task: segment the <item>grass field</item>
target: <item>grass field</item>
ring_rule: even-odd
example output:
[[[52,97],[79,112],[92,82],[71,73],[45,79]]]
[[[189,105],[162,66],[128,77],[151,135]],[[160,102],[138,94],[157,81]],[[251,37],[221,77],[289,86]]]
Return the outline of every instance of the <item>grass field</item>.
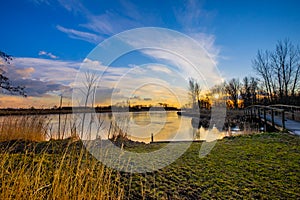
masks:
[[[193,143],[183,155],[172,164],[160,170],[151,173],[135,174],[117,171],[104,166],[83,150],[80,142],[73,142],[69,140],[41,142],[4,142],[0,143],[1,152],[0,157],[0,199],[202,199],[300,199],[300,172],[299,168],[300,158],[300,137],[282,133],[262,133],[264,134],[249,135],[226,138],[218,142],[208,156],[199,159],[200,143]],[[123,147],[131,151],[139,152],[152,151],[166,145],[164,144],[141,144],[130,147]]]

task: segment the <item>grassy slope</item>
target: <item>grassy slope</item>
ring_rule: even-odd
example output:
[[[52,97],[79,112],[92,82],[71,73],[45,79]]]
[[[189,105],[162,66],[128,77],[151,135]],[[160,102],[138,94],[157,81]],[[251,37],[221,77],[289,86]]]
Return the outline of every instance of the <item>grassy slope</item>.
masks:
[[[299,168],[300,158],[300,137],[291,135],[275,133],[228,138],[219,141],[209,155],[204,158],[200,159],[198,154],[202,143],[193,143],[187,152],[172,164],[156,172],[144,174],[135,174],[121,173],[104,168],[98,162],[86,160],[86,155],[79,159],[77,154],[68,153],[65,157],[61,153],[51,154],[47,153],[43,154],[16,154],[1,152],[0,157],[0,197],[21,197],[33,199],[63,197],[58,199],[81,198],[93,199],[98,198],[112,198],[122,197],[133,199],[197,199],[201,198],[244,199],[254,198],[281,199],[300,199],[299,185],[300,181],[300,172]],[[145,152],[145,146],[152,151],[165,144],[153,144],[149,146],[142,144],[138,146],[132,147],[128,150],[139,152]],[[21,196],[14,191],[22,185]],[[60,190],[66,191],[60,194]],[[16,178],[21,176],[26,178]],[[102,190],[106,193],[98,192]]]
[[[164,198],[180,199],[217,198],[227,199],[234,198],[266,198],[270,199],[287,198],[295,199],[300,198],[300,191],[299,187],[300,181],[300,172],[299,168],[300,158],[300,141],[299,137],[290,135],[273,133],[274,134],[266,134],[228,138],[218,142],[214,148],[208,156],[202,159],[199,158],[200,143],[196,143],[192,144],[189,150],[179,159],[169,166],[157,172],[144,175],[135,175],[133,180],[138,180],[142,183],[142,187],[136,182],[131,191],[132,197],[137,197],[140,193],[141,189],[145,192],[145,196]]]

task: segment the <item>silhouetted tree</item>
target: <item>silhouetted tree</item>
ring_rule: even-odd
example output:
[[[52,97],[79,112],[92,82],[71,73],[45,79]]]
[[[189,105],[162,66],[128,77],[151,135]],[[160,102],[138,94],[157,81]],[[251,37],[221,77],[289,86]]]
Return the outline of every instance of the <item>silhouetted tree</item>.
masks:
[[[253,69],[257,72],[259,77],[260,77],[262,82],[263,82],[262,87],[263,85],[264,89],[266,92],[268,99],[270,102],[274,102],[274,96],[276,96],[276,88],[275,81],[272,76],[273,76],[274,72],[273,68],[271,67],[270,58],[270,52],[268,51],[262,52],[264,51],[259,50],[257,54],[255,59],[252,62]]]
[[[26,97],[26,95],[24,91],[24,87],[18,86],[13,86],[10,81],[8,77],[3,74],[5,74],[5,70],[3,69],[3,65],[6,64],[10,64],[13,58],[9,55],[1,51],[0,52],[0,88],[2,89],[1,93],[2,92],[8,91],[10,94],[21,95],[25,97]],[[2,61],[4,62],[1,62]]]
[[[258,82],[256,78],[252,77],[247,77],[246,75],[243,80],[241,85],[241,89],[240,93],[244,103],[244,107],[246,107],[252,105],[256,103],[256,97],[258,89]]]
[[[279,93],[280,101],[281,103],[286,102],[284,103],[289,102],[289,95],[290,95],[294,96],[295,94],[296,85],[298,84],[299,72],[300,72],[299,53],[294,45],[287,39],[283,41],[280,41],[277,43],[275,51],[273,52],[271,56],[272,60],[272,66],[274,69],[276,74],[277,82]]]
[[[232,99],[233,105],[234,108],[238,108],[238,103],[240,87],[240,83],[239,79],[236,79],[234,78],[230,80],[225,86],[225,90],[230,97],[231,101]]]
[[[295,103],[297,96],[296,94],[299,92],[300,76],[300,53],[299,46],[296,47],[290,40],[286,39],[283,41],[278,41],[274,51],[264,51],[266,52],[259,51],[253,61],[253,67],[263,82],[264,88],[268,97],[269,102],[274,103],[280,102],[281,103]]]
[[[191,78],[189,80],[189,89],[188,87],[189,92],[189,96],[192,104],[192,108],[195,109],[200,109],[200,97],[201,89],[199,84],[195,79]]]

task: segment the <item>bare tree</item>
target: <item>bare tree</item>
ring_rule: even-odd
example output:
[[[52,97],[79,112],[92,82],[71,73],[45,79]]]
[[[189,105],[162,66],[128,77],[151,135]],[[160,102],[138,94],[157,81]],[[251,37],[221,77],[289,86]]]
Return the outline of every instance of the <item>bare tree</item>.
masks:
[[[278,102],[283,103],[291,103],[292,100],[296,98],[296,95],[299,89],[300,61],[300,52],[299,47],[296,47],[290,40],[286,39],[283,41],[278,41],[275,48],[274,52],[264,51],[266,52],[258,51],[256,58],[253,61],[253,67],[263,81],[270,102],[274,103]]]
[[[96,75],[98,74],[88,71],[84,73],[85,77],[85,81],[84,79],[82,83],[82,88],[79,89],[83,98],[81,100],[82,105],[85,109],[85,110],[82,115],[81,124],[81,138],[83,138],[84,134],[86,117],[86,113],[89,106],[94,107],[95,95],[97,84],[98,78],[100,78]],[[91,129],[92,125],[93,121],[94,123],[93,116],[91,113],[90,119],[87,130],[87,134],[91,135]]]
[[[300,76],[300,49],[298,45],[295,51],[295,55],[294,62],[290,62],[290,65],[292,65],[291,69],[292,68],[294,73],[292,73],[292,79],[291,94],[294,99],[296,97],[296,92],[300,92],[299,88],[300,80],[299,82]],[[291,53],[292,55],[293,55],[293,53]]]
[[[244,77],[242,83],[240,92],[244,102],[244,107],[246,107],[256,103],[256,96],[258,88],[258,84],[257,80],[253,77],[246,77],[248,76]]]
[[[270,52],[268,51],[262,52],[260,49],[257,54],[255,59],[252,61],[252,65],[254,69],[262,79],[263,83],[263,85],[265,88],[266,92],[268,96],[268,100],[272,102],[274,99],[274,95],[276,95],[275,83],[273,78],[272,77],[274,72],[272,66],[271,68],[270,59]]]
[[[259,89],[258,83],[258,79],[253,77],[250,77],[250,86],[251,100],[251,104],[253,105],[257,103],[257,93]]]
[[[239,79],[236,79],[235,78],[231,79],[227,84],[226,83],[225,90],[228,94],[233,103],[233,105],[235,109],[238,108],[238,103],[240,87],[240,83]]]
[[[199,109],[200,111],[200,97],[201,89],[199,84],[195,79],[191,78],[189,80],[189,89],[188,87],[189,92],[189,96],[192,104],[192,108],[195,109]]]

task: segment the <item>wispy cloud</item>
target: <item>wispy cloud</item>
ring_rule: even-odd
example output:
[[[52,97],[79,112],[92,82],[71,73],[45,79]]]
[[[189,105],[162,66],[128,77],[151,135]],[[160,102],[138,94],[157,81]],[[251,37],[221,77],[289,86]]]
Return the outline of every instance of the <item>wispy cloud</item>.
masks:
[[[220,47],[215,45],[215,35],[207,33],[208,28],[210,25],[216,14],[214,11],[208,11],[203,8],[203,2],[195,0],[189,0],[184,2],[184,6],[178,8],[174,8],[174,14],[178,24],[180,24],[182,28],[182,31],[197,41],[206,50],[208,54],[214,61],[216,65],[218,60],[220,56]]]
[[[67,10],[71,12],[74,12],[76,14],[84,13],[88,13],[89,12],[83,5],[81,1],[77,0],[58,0],[58,1],[60,4],[62,6]]]
[[[51,3],[47,0],[31,0],[32,2],[38,5],[43,4],[51,5],[49,4]]]
[[[91,14],[87,16],[88,22],[89,23],[79,25],[83,27],[84,27],[90,30],[105,36],[110,36],[125,30],[138,27],[142,25],[141,24],[134,20],[123,16],[118,13],[110,11],[106,11],[104,14],[98,15],[93,15]]]
[[[141,21],[146,21],[149,17],[147,13],[140,14],[137,8],[132,3],[123,1],[120,2],[122,9],[118,10],[107,10],[103,13],[99,14],[94,14],[83,5],[80,1],[76,0],[59,0],[60,4],[68,11],[73,12],[77,14],[81,14],[87,21],[86,23],[78,24],[78,27],[76,29],[70,28],[66,28],[61,25],[57,25],[57,29],[67,34],[71,38],[84,40],[93,43],[98,43],[103,40],[103,39],[120,32],[133,28],[140,27],[146,25]],[[79,29],[85,29],[85,31],[77,30]]]
[[[182,76],[187,78],[189,77],[198,76],[201,81],[209,86],[215,85],[219,81],[219,74],[216,68],[216,61],[215,57],[212,57],[203,44],[196,41],[188,37],[176,32],[170,31],[166,29],[161,29],[147,28],[134,31],[134,37],[132,32],[126,32],[118,37],[125,41],[132,46],[137,49],[143,46],[144,50],[141,51],[146,55],[156,59],[160,63],[165,63],[175,67],[176,70],[182,74]],[[154,49],[150,47],[155,47]]]
[[[62,27],[64,26],[57,25],[56,28],[62,32],[66,33],[69,37],[75,39],[84,40],[88,42],[97,44],[98,43],[104,38],[98,35],[93,33],[80,31],[73,29]]]
[[[60,31],[67,34],[70,38],[82,40],[92,43],[97,44],[106,38],[120,32],[134,28],[149,26],[163,26],[163,19],[150,9],[145,12],[141,11],[137,4],[135,4],[130,1],[121,0],[115,3],[119,5],[119,10],[118,8],[106,10],[100,14],[99,13],[95,14],[92,10],[87,9],[82,1],[76,0],[58,0],[61,6],[70,12],[72,12],[76,15],[82,16],[87,22],[79,24],[75,27],[68,28],[63,25],[57,25],[56,28]],[[183,1],[182,6],[172,7],[174,6],[171,2],[169,13],[174,16],[178,24],[178,29],[189,35],[200,42],[203,43],[205,48],[207,48],[209,53],[216,58],[219,53],[219,48],[215,46],[215,36],[207,33],[207,28],[216,14],[212,11],[208,11],[203,8],[203,1],[194,0]],[[38,2],[49,2],[46,0],[34,0]]]
[[[52,58],[52,59],[56,59],[59,57],[49,52],[43,51],[39,51],[38,55],[42,56],[46,56]]]
[[[203,8],[203,2],[195,0],[187,0],[189,1],[184,1],[184,5],[182,7],[178,7],[174,8],[174,14],[178,24],[180,24],[184,32],[189,33],[207,32],[207,27],[211,20],[214,18],[215,14],[214,12],[208,11]]]
[[[88,23],[80,24],[79,23],[78,28],[85,28],[87,31],[82,31],[66,28],[60,25],[57,26],[57,29],[67,34],[71,38],[84,40],[96,44],[102,41],[103,39],[125,30],[146,26],[156,26],[159,24],[160,20],[159,16],[153,16],[151,10],[148,12],[141,13],[136,4],[129,1],[121,1],[119,2],[122,9],[118,10],[107,10],[101,14],[94,14],[89,10],[80,2],[76,0],[61,0],[60,2],[63,7],[70,11],[75,11],[82,14],[86,19]],[[211,34],[206,33],[208,25],[214,17],[216,13],[205,10],[201,2],[194,0],[189,0],[184,2],[181,7],[174,7],[170,10],[170,14],[174,16],[181,30],[199,42],[216,63],[220,53],[220,48],[215,45],[215,36]]]
[[[152,71],[161,72],[165,73],[169,75],[173,73],[172,72],[170,69],[163,65],[159,65],[155,64],[157,65],[150,65],[146,67],[152,70]]]

